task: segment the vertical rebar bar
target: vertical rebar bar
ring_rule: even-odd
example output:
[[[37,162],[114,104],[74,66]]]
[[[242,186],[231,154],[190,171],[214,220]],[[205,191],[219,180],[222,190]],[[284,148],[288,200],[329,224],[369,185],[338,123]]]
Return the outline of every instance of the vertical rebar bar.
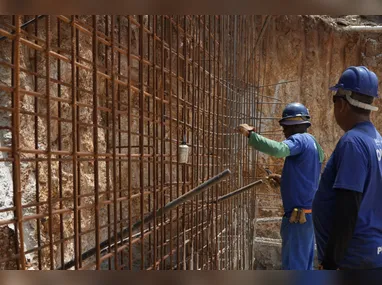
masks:
[[[160,147],[161,145],[160,158],[161,179],[160,183],[161,203],[161,207],[165,207],[165,191],[164,187],[165,179],[165,172],[164,155],[166,150],[165,147],[165,126],[164,122],[165,114],[164,95],[166,87],[166,81],[164,69],[165,65],[164,47],[165,43],[165,26],[164,15],[161,15],[161,36],[160,34],[161,42],[161,61],[160,72],[161,76],[160,93],[160,117],[159,119],[161,127],[160,134]],[[166,215],[163,213],[160,218],[161,222],[161,231],[160,254],[161,258],[160,265],[160,269],[164,270],[166,262],[163,260],[165,253],[165,248],[164,244],[166,240],[166,227],[164,223],[166,219]]]
[[[62,125],[61,121],[62,117],[62,106],[61,102],[58,102],[58,121],[57,119],[58,127],[58,150],[62,152]],[[58,157],[59,159],[58,164],[59,164],[58,168],[59,174],[59,186],[60,210],[64,209],[63,208],[63,204],[62,200],[63,196],[63,182],[62,175],[63,167],[61,159],[62,157],[60,154]],[[57,18],[57,40],[58,54],[60,54],[61,42],[61,22],[59,18]],[[61,241],[64,239],[64,227],[63,214],[60,214],[60,237]],[[60,254],[61,266],[63,266],[65,262],[64,253],[64,243],[65,242],[60,242]],[[61,81],[61,60],[57,58],[57,78],[60,83]],[[58,84],[57,89],[57,97],[60,98],[62,97],[61,90],[61,84]]]
[[[13,72],[13,85],[14,89],[12,107],[13,107],[12,122],[13,131],[12,136],[12,155],[14,159],[13,164],[13,186],[14,204],[16,207],[14,214],[15,219],[17,222],[15,229],[15,235],[19,237],[19,242],[16,237],[16,252],[20,256],[17,265],[21,265],[21,269],[25,269],[24,237],[23,226],[22,204],[21,202],[22,196],[20,166],[20,116],[20,54],[21,22],[21,16],[17,15],[15,17],[15,36],[13,46],[13,61],[14,65]]]
[[[198,15],[195,20],[198,22],[196,27],[197,31],[196,35],[197,47],[197,96],[196,101],[198,102],[196,110],[197,115],[197,119],[196,126],[197,131],[195,135],[196,137],[196,178],[197,184],[204,179],[201,176],[200,166],[202,166],[202,162],[200,158],[201,155],[200,152],[201,137],[200,132],[201,108],[200,102],[201,102],[201,57],[201,29],[200,16]],[[199,195],[196,198],[196,216],[195,220],[196,230],[195,228],[196,236],[195,241],[196,263],[196,267],[199,271],[200,259],[201,254],[199,247],[202,243],[200,242],[199,227],[200,220],[199,201]]]
[[[156,213],[157,209],[157,183],[158,179],[157,174],[158,174],[157,161],[158,143],[157,136],[158,138],[157,117],[157,103],[156,105],[157,97],[157,71],[156,73],[157,65],[157,49],[156,45],[157,39],[156,40],[157,32],[157,17],[158,16],[154,15],[153,24],[153,35],[152,33],[153,41],[153,100],[153,116],[154,120],[153,129],[153,137],[154,135],[153,144],[153,169],[154,175],[153,180],[154,178],[153,185],[153,205],[154,219],[153,224],[154,222],[153,229],[154,227],[153,236],[153,267],[155,271],[157,268],[156,264],[157,256],[157,241],[158,237]]]
[[[225,154],[226,140],[227,135],[223,134],[225,129],[227,113],[225,111],[227,106],[225,89],[221,79],[222,75],[224,75],[224,66],[225,32],[225,16],[221,15],[219,18],[219,42],[218,65],[218,78],[220,94],[220,100],[218,104],[218,110],[221,110],[218,113],[218,118],[220,117],[220,120],[218,119],[218,133],[221,134],[219,141],[220,142],[220,146],[218,154],[219,161],[221,162],[218,170],[221,171],[223,167],[226,167],[226,158]],[[225,268],[227,263],[227,246],[223,237],[227,235],[225,226],[226,214],[226,202],[218,205],[217,210],[219,207],[222,214],[220,221],[220,227],[221,231],[220,236],[221,252],[219,251],[223,256],[221,260],[219,269]],[[221,187],[221,193],[226,195],[226,182]]]
[[[177,62],[176,75],[177,80],[176,83],[176,95],[177,93],[176,100],[177,98],[176,107],[176,115],[178,120],[179,118],[179,113],[180,115],[179,106],[180,106],[179,99],[180,94],[179,93],[179,66],[180,64],[179,59],[180,53],[179,55],[180,50],[179,43],[180,45],[179,26],[179,21],[180,17],[178,14],[176,22],[177,26],[177,41],[176,48],[177,50],[176,55],[177,53],[176,64]],[[180,210],[178,206],[177,208],[177,269],[180,270],[180,263],[181,265],[180,258],[181,254],[180,249]],[[177,197],[181,196],[180,195],[180,174],[179,155],[179,151],[177,156],[176,171],[176,175],[177,183],[176,181],[177,187]],[[179,122],[177,119],[177,126],[176,124],[177,131],[177,135],[176,133],[177,138],[176,140],[178,144],[180,139],[179,128]],[[184,247],[183,246],[182,251],[184,251]]]
[[[152,105],[149,97],[147,104],[147,111],[149,120],[147,120],[147,124],[148,136],[147,143],[148,153],[152,156],[156,155],[152,151],[153,149],[151,143],[155,138],[151,131],[151,123],[156,120],[151,116],[152,112]],[[148,196],[148,211],[152,213],[152,205],[154,201],[152,201],[152,191],[155,190],[152,186],[153,175],[152,170],[153,169],[150,157],[147,162],[147,166],[148,172],[147,180],[148,182],[147,187],[150,193]],[[151,59],[152,54],[151,49],[151,37],[149,33],[147,36],[147,59],[150,63],[148,64],[147,71],[147,85],[149,90],[152,91],[151,80],[152,58]],[[153,251],[152,242],[152,233],[148,237],[148,244],[149,246],[147,260],[149,265],[153,260],[152,255]],[[150,26],[151,22],[150,21],[152,17],[151,15],[148,15],[147,25],[147,29],[150,30]],[[152,226],[151,221],[148,225],[148,230],[152,232]],[[153,100],[155,100],[155,96],[152,94]]]
[[[82,266],[82,255],[80,254],[82,251],[82,214],[81,210],[82,202],[81,193],[82,195],[81,179],[82,175],[81,174],[81,161],[79,156],[77,160],[77,173],[78,183],[77,187],[78,191],[77,201],[78,205],[78,231],[76,234],[79,240],[78,244],[79,258],[79,268],[83,267]],[[80,68],[76,64],[76,76],[75,80],[77,88],[76,89],[76,102],[75,102],[77,110],[76,111],[76,131],[75,135],[77,148],[76,150],[79,154],[81,151],[81,130],[79,125],[80,123],[80,116],[81,112],[80,105],[80,91],[81,87],[80,82]],[[75,39],[75,47],[76,51],[75,54],[77,63],[81,63],[80,44],[80,32],[76,25],[76,20],[78,20],[78,16],[75,16],[73,25],[74,25],[76,34]]]
[[[96,269],[99,270],[100,268],[100,221],[99,217],[100,213],[99,208],[99,162],[98,157],[99,153],[98,142],[99,138],[98,133],[98,78],[97,74],[98,68],[98,51],[97,28],[97,16],[93,14],[92,19],[93,28],[92,41],[93,79],[92,78],[93,88],[93,128],[93,152],[95,157],[94,164],[94,193],[95,209],[94,213],[95,217],[95,235],[96,257]]]
[[[124,227],[123,204],[121,199],[123,194],[122,179],[123,176],[122,171],[122,167],[124,159],[120,156],[118,166],[118,199],[120,199],[119,206],[119,217],[120,223],[119,232],[123,232]],[[121,146],[122,144],[122,133],[124,130],[122,127],[121,119],[122,115],[121,113],[118,113],[118,145]],[[117,68],[117,74],[118,74],[117,78],[120,82],[122,78],[121,63],[121,53],[122,52],[118,51]],[[121,44],[121,17],[119,14],[117,17],[118,27],[117,25],[118,33],[118,38],[117,43],[119,47]],[[121,89],[122,85],[118,84],[117,93],[117,100],[121,106],[122,106],[121,93]],[[121,267],[123,270],[124,262],[124,253],[122,250],[120,253],[120,261]],[[120,146],[118,149],[118,154],[121,155],[122,153],[122,149]],[[120,107],[118,111],[123,107]],[[121,237],[121,243],[123,240]]]
[[[131,75],[132,71],[131,66],[131,21],[130,16],[126,16],[128,17],[128,30],[127,37],[128,45],[127,43],[128,52],[127,56],[128,72],[128,184],[129,206],[128,204],[129,226],[129,266],[129,270],[132,270],[133,257],[132,250],[132,150],[131,146],[132,140],[131,141],[132,131],[132,94],[131,90],[132,88]],[[154,174],[155,176],[155,169]],[[154,192],[155,194],[155,187]],[[155,237],[155,231],[154,234]]]
[[[39,102],[37,97],[34,97],[34,111],[36,115],[34,117],[34,130],[35,134],[34,138],[35,144],[35,149],[39,149],[39,122],[38,118],[39,106]],[[37,55],[38,54],[37,50],[34,50],[34,57],[33,72],[35,73],[34,78],[34,91],[38,93],[38,78],[37,73],[38,69],[37,64],[38,64]],[[36,222],[37,226],[37,245],[40,249],[41,245],[41,222],[38,218]],[[35,154],[35,172],[36,177],[40,177],[40,170],[38,158],[39,158],[38,154]],[[39,203],[40,201],[40,186],[39,179],[36,179],[36,202]],[[38,264],[39,270],[42,270],[42,257],[41,250],[38,250]],[[38,33],[38,26],[37,15],[35,18],[35,24],[34,35],[37,39]],[[36,206],[36,215],[40,214],[40,206]],[[39,43],[35,39],[35,44]]]
[[[214,129],[211,129],[211,110],[212,100],[213,95],[211,85],[212,87],[212,75],[211,71],[212,69],[211,46],[212,39],[211,38],[211,14],[207,17],[209,18],[205,17],[205,24],[208,18],[208,48],[206,45],[205,49],[208,50],[208,107],[207,132],[208,132],[207,139],[207,151],[206,155],[207,161],[207,175],[208,179],[212,174],[211,169],[211,155],[212,151],[211,140],[211,130],[214,132]],[[210,240],[214,237],[212,235],[213,221],[212,215],[213,209],[213,205],[211,205],[211,196],[213,192],[210,188],[207,194],[207,255],[208,253],[207,260],[207,270],[211,269],[210,268],[211,260],[211,244]]]
[[[144,30],[143,23],[143,17],[141,14],[139,17],[139,54],[140,58],[139,65],[139,117],[140,115],[139,122],[139,131],[140,135],[139,139],[139,143],[140,159],[139,163],[140,175],[139,181],[140,181],[140,201],[141,221],[144,217],[144,89],[143,84],[144,86],[144,80],[143,76],[144,72],[143,67],[144,69],[143,60],[144,55],[143,52],[143,34]],[[142,223],[141,228],[141,239],[140,243],[141,249],[141,269],[144,270],[144,228]]]
[[[72,154],[73,170],[73,188],[74,210],[74,251],[75,269],[79,268],[80,249],[79,230],[79,223],[78,200],[78,182],[78,172],[77,165],[78,167],[77,156],[78,147],[77,140],[78,129],[77,122],[77,82],[76,80],[78,71],[76,67],[76,45],[77,39],[75,24],[75,16],[71,16],[71,76],[72,86],[71,90],[72,100],[72,148],[73,156]]]
[[[187,80],[187,72],[188,74],[187,65],[187,26],[186,22],[187,20],[187,16],[182,16],[183,20],[183,55],[182,53],[183,59],[183,64],[182,69],[183,67],[182,78],[182,110],[183,132],[181,137],[187,141],[187,135],[186,114],[186,110]],[[186,229],[186,219],[189,218],[189,214],[186,212],[186,208],[184,203],[183,206],[182,220],[183,236],[183,249],[187,255],[186,241],[187,237],[185,229]],[[186,193],[188,189],[188,166],[185,162],[182,166],[182,196]],[[186,262],[184,265],[186,269]]]
[[[110,176],[111,168],[112,164],[109,159],[106,159],[106,192],[107,200],[110,201],[111,199],[111,191],[112,187],[110,184]],[[106,117],[106,153],[110,153],[111,145],[110,139],[111,135],[110,124],[111,126],[110,119],[110,112],[107,112]],[[111,235],[112,237],[111,228],[111,204],[107,204],[107,214],[108,228],[107,226],[108,240],[109,244],[112,244]],[[105,56],[104,63],[105,73],[108,74],[110,73],[108,68],[109,64],[108,65],[109,59],[109,53],[110,47],[105,44],[104,50],[105,48]],[[109,88],[108,79],[104,79],[105,81],[105,86],[106,106],[109,110],[110,106]],[[108,30],[109,25],[108,16],[104,16],[104,20],[105,30],[104,32],[105,36],[109,36],[109,28]],[[111,252],[112,250],[109,246],[108,250],[108,254],[111,256],[108,259],[108,267],[110,271],[112,268],[112,259]],[[111,101],[111,108],[113,104]]]
[[[206,147],[205,149],[206,143],[206,117],[205,115],[206,109],[206,54],[205,46],[206,40],[206,17],[205,14],[202,21],[203,25],[203,46],[201,46],[203,63],[202,68],[202,103],[202,109],[203,113],[202,120],[202,140],[203,144],[202,157],[202,180],[204,181],[206,178],[206,166],[207,164],[205,159],[206,157]],[[206,254],[204,248],[205,236],[205,232],[202,225],[201,233],[201,246],[202,244],[201,253],[201,262],[202,270],[204,270],[205,262],[205,256]],[[204,224],[205,220],[205,210],[203,210],[205,203],[205,192],[202,195],[202,224]]]
[[[118,215],[117,206],[118,208],[117,195],[117,150],[116,146],[117,132],[117,111],[116,113],[118,107],[116,97],[116,92],[115,56],[115,35],[114,31],[115,25],[115,16],[111,15],[110,27],[111,39],[111,62],[110,66],[111,76],[112,107],[112,141],[113,163],[113,171],[112,175],[113,187],[113,204],[114,226],[114,256],[114,269],[117,270],[119,269],[118,256],[118,218],[117,213]]]
[[[48,203],[49,219],[48,221],[49,233],[50,269],[54,270],[54,259],[53,236],[53,213],[52,215],[53,208],[52,197],[53,199],[52,171],[51,136],[51,106],[50,83],[50,58],[49,54],[51,41],[50,26],[50,16],[46,16],[46,23],[45,27],[46,31],[46,47],[45,52],[46,60],[45,58],[46,67],[45,65],[46,79],[46,89],[47,117],[47,133],[46,131],[47,139],[47,148],[48,183]]]
[[[195,25],[194,18],[190,18],[190,24],[192,28],[191,33],[191,47],[190,51],[192,51],[190,55],[191,63],[190,74],[192,73],[192,116],[191,135],[192,133],[191,142],[191,178],[191,187],[194,188],[197,183],[197,174],[196,176],[198,165],[195,166],[195,157],[196,149],[195,151],[196,137],[195,124],[198,115],[196,105],[196,74],[196,66],[195,68],[196,60],[196,55],[195,51],[196,49],[195,45],[196,39],[196,30]],[[194,226],[197,226],[197,213],[194,212],[194,199],[191,202],[191,245],[192,249],[191,253],[192,261],[192,267],[197,269],[197,250],[195,250],[195,246],[197,239],[197,230],[195,235]],[[197,203],[196,206],[197,209]]]
[[[169,81],[169,107],[168,109],[170,121],[169,122],[169,139],[170,143],[169,152],[170,156],[169,163],[169,180],[170,188],[169,186],[170,198],[169,196],[171,202],[173,199],[173,167],[172,169],[173,163],[173,145],[172,126],[172,122],[173,118],[172,113],[172,99],[173,95],[172,88],[173,71],[172,64],[172,53],[173,55],[172,37],[173,29],[172,22],[173,20],[171,15],[169,21]],[[170,236],[170,263],[169,265],[171,269],[173,266],[173,226],[172,228],[173,222],[173,213],[171,210],[169,214],[170,218],[169,226]]]
[[[213,72],[214,78],[213,83],[214,89],[213,106],[212,110],[213,114],[212,125],[212,130],[214,130],[214,134],[212,144],[212,148],[211,152],[212,158],[212,166],[213,168],[212,175],[216,175],[219,171],[217,163],[215,158],[218,157],[219,149],[219,132],[218,113],[219,97],[218,84],[216,78],[216,74],[219,79],[219,73],[216,69],[217,45],[217,19],[214,14],[213,19]],[[215,221],[213,221],[214,225],[213,229],[216,230],[212,233],[215,240],[214,253],[214,270],[219,270],[218,257],[218,237],[219,233],[218,220],[218,206],[216,205],[214,210],[215,212]],[[212,201],[217,199],[219,195],[219,186],[215,186],[212,192]]]

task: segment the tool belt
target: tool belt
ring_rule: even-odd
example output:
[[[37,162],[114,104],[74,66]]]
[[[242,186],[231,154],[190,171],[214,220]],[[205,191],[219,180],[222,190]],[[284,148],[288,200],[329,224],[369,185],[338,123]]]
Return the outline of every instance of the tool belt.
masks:
[[[292,223],[298,223],[303,224],[307,222],[305,214],[313,213],[312,212],[312,210],[310,209],[294,208],[289,219],[289,222]]]

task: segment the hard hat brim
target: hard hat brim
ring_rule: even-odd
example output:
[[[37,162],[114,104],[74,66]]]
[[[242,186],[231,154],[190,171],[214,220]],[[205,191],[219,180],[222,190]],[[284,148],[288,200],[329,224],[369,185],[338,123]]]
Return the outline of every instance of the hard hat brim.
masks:
[[[279,123],[282,126],[288,126],[295,125],[308,124],[310,127],[311,125],[310,121],[292,121],[284,120],[280,120]]]
[[[339,87],[336,85],[331,87],[328,89],[332,91],[337,91]]]

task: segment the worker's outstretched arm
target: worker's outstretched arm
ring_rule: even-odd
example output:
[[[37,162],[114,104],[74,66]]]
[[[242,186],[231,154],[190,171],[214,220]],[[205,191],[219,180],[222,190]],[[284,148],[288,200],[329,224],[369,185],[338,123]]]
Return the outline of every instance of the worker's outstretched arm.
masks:
[[[269,155],[280,158],[286,157],[290,155],[290,151],[289,147],[286,143],[282,142],[278,142],[273,140],[268,139],[254,132],[251,132],[249,138],[249,145],[258,150]]]
[[[350,190],[342,189],[335,189],[336,197],[336,201],[334,211],[334,218],[332,230],[329,236],[328,242],[325,249],[323,261],[321,263],[324,269],[333,270],[338,269],[338,264],[344,257],[349,243],[352,238],[356,224],[359,210],[362,199],[362,193]]]
[[[296,134],[290,137],[283,142],[279,142],[272,140],[266,138],[256,133],[252,127],[246,124],[242,124],[237,128],[241,133],[249,138],[249,145],[258,150],[269,155],[279,158],[283,158],[288,156],[292,156],[300,154],[305,148],[304,139],[302,134]]]

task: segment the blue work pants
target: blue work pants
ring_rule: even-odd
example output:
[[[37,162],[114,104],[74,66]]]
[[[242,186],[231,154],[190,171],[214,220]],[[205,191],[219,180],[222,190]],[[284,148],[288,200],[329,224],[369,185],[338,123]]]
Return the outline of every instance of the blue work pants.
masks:
[[[306,223],[302,224],[296,223],[290,223],[288,217],[283,217],[282,222],[281,228],[282,246],[282,270],[313,270],[314,252],[314,231],[312,218],[312,214],[306,214]]]

